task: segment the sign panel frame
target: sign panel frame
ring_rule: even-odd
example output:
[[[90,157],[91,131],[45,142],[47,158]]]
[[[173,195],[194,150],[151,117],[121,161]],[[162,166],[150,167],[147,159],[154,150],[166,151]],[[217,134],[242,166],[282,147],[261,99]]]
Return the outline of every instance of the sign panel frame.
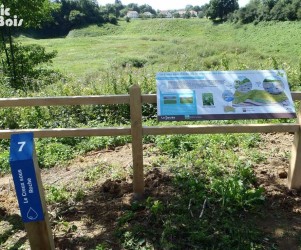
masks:
[[[295,107],[291,95],[285,71],[281,70],[247,70],[243,71],[207,71],[185,72],[164,72],[158,73],[156,77],[157,87],[158,121],[180,121],[215,120],[246,119],[268,119],[291,118],[296,118]]]

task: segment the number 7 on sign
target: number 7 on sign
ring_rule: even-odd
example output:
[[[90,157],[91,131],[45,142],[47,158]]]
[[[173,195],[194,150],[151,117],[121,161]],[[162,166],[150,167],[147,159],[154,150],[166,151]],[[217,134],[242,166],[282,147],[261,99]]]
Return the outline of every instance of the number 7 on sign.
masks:
[[[22,152],[23,149],[26,143],[26,141],[22,141],[17,143],[19,144],[17,145],[20,145],[18,152]]]

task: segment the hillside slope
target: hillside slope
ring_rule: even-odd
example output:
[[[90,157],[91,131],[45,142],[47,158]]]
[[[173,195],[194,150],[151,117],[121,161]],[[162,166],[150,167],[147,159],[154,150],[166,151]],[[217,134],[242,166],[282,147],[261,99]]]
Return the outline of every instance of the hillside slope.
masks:
[[[239,69],[248,68],[252,69],[271,68],[276,66],[289,65],[297,68],[301,50],[301,32],[301,22],[263,23],[256,25],[251,24],[242,26],[226,23],[217,25],[205,19],[152,19],[150,20],[134,20],[130,22],[120,21],[118,25],[106,24],[102,26],[92,26],[85,28],[71,31],[66,38],[55,39],[35,40],[27,38],[19,38],[23,43],[37,43],[46,47],[50,50],[58,50],[58,55],[54,62],[55,67],[68,74],[74,74],[78,77],[83,77],[88,74],[94,74],[98,71],[102,71],[117,66],[124,65],[129,59],[146,60],[145,66],[150,66],[155,70],[203,70],[226,69]],[[81,64],[77,65],[79,60]]]

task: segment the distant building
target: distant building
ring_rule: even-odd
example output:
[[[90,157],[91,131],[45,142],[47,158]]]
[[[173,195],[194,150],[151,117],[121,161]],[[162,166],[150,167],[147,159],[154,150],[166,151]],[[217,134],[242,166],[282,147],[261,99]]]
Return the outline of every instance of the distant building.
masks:
[[[126,16],[129,18],[130,18],[134,19],[139,17],[139,15],[137,11],[128,11]]]
[[[179,10],[177,13],[181,16],[179,17],[183,17],[187,14],[191,16],[192,17],[197,17],[198,16],[198,12],[197,12],[193,10],[189,11],[183,10]]]
[[[159,14],[160,15],[166,18],[171,18],[174,16],[170,13],[172,12],[166,11],[160,11]]]
[[[198,12],[197,12],[193,10],[191,10],[190,12],[189,10],[191,17],[197,17],[198,16]]]
[[[180,16],[181,17],[183,17],[185,15],[186,11],[184,10],[179,10],[178,13]]]
[[[142,15],[147,18],[152,18],[153,16],[153,14],[149,12],[144,12]]]

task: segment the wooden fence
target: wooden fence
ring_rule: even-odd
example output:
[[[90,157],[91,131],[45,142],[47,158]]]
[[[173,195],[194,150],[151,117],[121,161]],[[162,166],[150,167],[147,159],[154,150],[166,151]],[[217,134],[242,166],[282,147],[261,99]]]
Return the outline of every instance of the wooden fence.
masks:
[[[60,97],[45,97],[23,98],[0,98],[0,108],[9,107],[51,106],[74,105],[98,105],[121,104],[130,104],[131,123],[131,127],[115,127],[93,128],[66,128],[44,129],[32,129],[0,130],[0,139],[9,139],[11,135],[16,133],[33,132],[35,138],[56,137],[72,137],[95,136],[121,136],[132,135],[133,176],[133,191],[136,197],[142,196],[144,192],[143,152],[142,139],[144,135],[198,134],[253,133],[295,132],[290,165],[288,172],[288,188],[301,188],[301,109],[298,110],[298,114],[297,123],[263,124],[204,125],[158,126],[142,126],[142,107],[143,103],[157,103],[156,94],[142,95],[139,85],[135,85],[130,88],[130,95],[98,96],[82,96]],[[295,101],[301,100],[301,92],[293,92],[292,96]]]

